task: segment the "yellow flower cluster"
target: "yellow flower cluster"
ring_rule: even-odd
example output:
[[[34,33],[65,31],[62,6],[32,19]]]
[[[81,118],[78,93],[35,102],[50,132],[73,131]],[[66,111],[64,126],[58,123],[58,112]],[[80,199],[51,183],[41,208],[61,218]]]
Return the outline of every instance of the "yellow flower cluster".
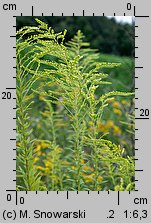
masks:
[[[46,117],[50,117],[50,111],[45,110],[47,111],[42,112],[42,115]]]
[[[119,116],[123,115],[122,114],[121,108],[121,104],[117,101],[113,101],[115,102],[112,102],[113,112]]]
[[[29,94],[31,95],[25,96],[24,100],[25,101],[23,102],[28,101],[34,98],[34,94]]]
[[[114,107],[113,112],[119,116],[123,115],[122,114],[121,110],[120,110],[116,108],[115,109]]]
[[[129,105],[129,104],[126,100],[122,100],[121,103],[124,105]]]
[[[86,165],[85,166],[84,165],[82,169],[85,171],[93,171],[95,170],[91,167]]]
[[[112,107],[116,108],[121,109],[121,106],[119,102],[118,101],[114,101],[112,104]]]
[[[108,130],[112,130],[115,136],[116,135],[121,135],[121,129],[116,125],[115,124],[112,120],[109,120],[105,123],[99,122],[97,127],[98,129],[98,131],[100,131],[104,133],[106,133],[110,131]]]
[[[90,183],[94,181],[95,174],[93,173],[92,173],[88,175],[87,174],[83,174],[84,181],[87,183]]]
[[[35,169],[39,171],[41,176],[51,176],[51,180],[56,184],[60,181],[59,180],[58,176],[54,173],[54,169],[59,167],[56,166],[56,160],[60,153],[61,154],[63,150],[63,149],[57,146],[53,148],[55,149],[51,151],[51,147],[50,143],[44,142],[46,141],[40,141],[36,146],[34,150],[35,156],[34,160],[35,168]],[[62,164],[60,161],[60,164],[65,165],[69,165],[69,162],[65,161],[62,161]],[[48,148],[49,150],[47,150]]]
[[[94,182],[95,178],[95,174],[93,173],[89,174],[90,175],[83,174],[84,181],[87,183],[89,183]],[[100,175],[97,179],[97,182],[100,183],[104,180],[103,179]]]

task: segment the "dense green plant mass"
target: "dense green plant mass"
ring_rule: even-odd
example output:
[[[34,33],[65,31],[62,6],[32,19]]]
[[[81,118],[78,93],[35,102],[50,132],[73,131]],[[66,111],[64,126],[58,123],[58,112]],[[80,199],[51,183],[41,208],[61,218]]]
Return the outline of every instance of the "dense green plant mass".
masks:
[[[24,27],[17,32],[18,37],[16,51],[17,49],[17,131],[18,135],[17,150],[17,190],[107,190],[134,190],[134,160],[121,145],[117,145],[110,140],[105,138],[108,133],[103,131],[100,127],[105,112],[109,105],[117,96],[124,97],[132,97],[133,94],[119,91],[100,91],[113,83],[107,80],[108,74],[102,72],[103,68],[113,69],[120,65],[116,63],[98,62],[99,54],[94,50],[90,49],[89,43],[84,42],[84,36],[80,30],[66,46],[64,43],[66,32],[55,33],[54,30],[45,23],[37,19],[38,26],[34,27]],[[107,129],[112,128],[114,132],[118,129],[110,122]],[[41,101],[40,106],[37,100]]]

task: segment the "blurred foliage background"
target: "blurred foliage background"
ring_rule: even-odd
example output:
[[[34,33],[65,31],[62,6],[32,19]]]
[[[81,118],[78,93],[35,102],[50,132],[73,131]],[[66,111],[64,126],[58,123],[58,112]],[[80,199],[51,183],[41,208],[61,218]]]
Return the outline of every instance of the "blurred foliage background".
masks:
[[[82,31],[86,37],[86,41],[91,42],[91,47],[98,49],[101,53],[118,55],[123,56],[132,56],[134,52],[134,43],[133,39],[134,33],[134,29],[133,25],[126,23],[120,23],[116,22],[115,18],[108,18],[104,16],[94,16],[96,17],[88,16],[84,17],[80,16],[74,16],[76,17],[70,16],[63,17],[55,16],[45,16],[41,17],[37,17],[41,20],[47,23],[57,32],[67,29],[68,30],[66,38],[66,41],[70,40],[74,36],[78,29]],[[17,30],[24,26],[36,25],[34,17],[26,17],[17,17]]]

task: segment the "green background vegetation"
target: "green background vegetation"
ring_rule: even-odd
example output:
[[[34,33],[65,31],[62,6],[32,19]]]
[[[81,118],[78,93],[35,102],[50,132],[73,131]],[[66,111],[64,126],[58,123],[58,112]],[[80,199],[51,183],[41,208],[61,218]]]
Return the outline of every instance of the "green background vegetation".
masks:
[[[98,49],[101,53],[118,55],[123,56],[129,56],[131,57],[134,53],[134,28],[131,24],[127,24],[117,23],[114,18],[110,19],[106,17],[97,16],[93,17],[85,16],[87,17],[77,16],[74,17],[70,16],[62,17],[56,16],[50,17],[52,16],[46,16],[42,17],[37,17],[48,24],[56,31],[54,32],[59,32],[65,29],[69,30],[68,31],[66,37],[66,41],[70,40],[74,36],[78,29],[82,31],[86,37],[86,41],[90,42],[92,48]],[[34,17],[26,17],[17,17],[17,30],[24,26],[36,25]]]

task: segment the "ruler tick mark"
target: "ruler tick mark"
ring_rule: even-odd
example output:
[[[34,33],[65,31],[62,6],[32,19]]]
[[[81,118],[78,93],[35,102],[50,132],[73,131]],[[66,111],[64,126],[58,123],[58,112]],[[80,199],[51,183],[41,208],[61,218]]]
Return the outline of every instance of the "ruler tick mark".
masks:
[[[34,7],[32,5],[32,16],[34,16]]]
[[[136,6],[134,6],[134,17],[136,14]]]
[[[16,190],[16,204],[17,206],[18,196],[18,192]]]
[[[139,66],[135,66],[135,69],[143,69],[143,67]]]
[[[148,117],[137,117],[134,119],[141,120],[148,120],[150,118]]]
[[[137,18],[149,18],[149,16],[134,16]]]
[[[118,190],[118,205],[120,205],[120,192]]]

